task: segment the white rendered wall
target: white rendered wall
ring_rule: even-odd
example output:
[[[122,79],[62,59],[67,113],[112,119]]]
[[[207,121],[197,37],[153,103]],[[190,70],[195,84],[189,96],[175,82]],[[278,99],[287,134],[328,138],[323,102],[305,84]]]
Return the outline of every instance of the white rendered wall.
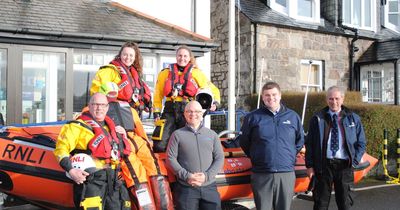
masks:
[[[179,26],[207,37],[211,36],[210,35],[210,0],[114,0],[114,1],[122,4],[149,15],[158,18],[162,20]],[[196,23],[193,22],[196,20]],[[191,12],[195,10],[195,12]]]

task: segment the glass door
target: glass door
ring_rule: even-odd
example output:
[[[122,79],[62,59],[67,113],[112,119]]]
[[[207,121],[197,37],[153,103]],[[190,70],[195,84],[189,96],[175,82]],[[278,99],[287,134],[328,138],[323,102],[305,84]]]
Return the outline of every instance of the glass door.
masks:
[[[65,59],[65,53],[46,52],[34,51],[23,51],[22,89],[22,123],[35,123],[57,121],[65,119]]]

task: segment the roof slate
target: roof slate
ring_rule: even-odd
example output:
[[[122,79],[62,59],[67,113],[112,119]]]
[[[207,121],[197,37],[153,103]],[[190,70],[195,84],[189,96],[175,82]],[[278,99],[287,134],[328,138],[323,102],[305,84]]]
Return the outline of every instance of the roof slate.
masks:
[[[93,37],[111,37],[123,40],[130,40],[147,42],[166,43],[200,44],[210,45],[211,39],[203,39],[188,33],[180,31],[170,26],[164,25],[156,21],[124,9],[116,4],[108,1],[92,0],[0,0],[0,32],[6,32],[4,31],[26,34],[33,32],[55,34],[61,37],[66,34],[71,34],[80,35],[84,38]]]
[[[367,49],[367,51],[359,58],[357,62],[359,63],[363,63],[381,61],[396,60],[400,60],[400,39],[390,39],[392,40],[377,41]]]

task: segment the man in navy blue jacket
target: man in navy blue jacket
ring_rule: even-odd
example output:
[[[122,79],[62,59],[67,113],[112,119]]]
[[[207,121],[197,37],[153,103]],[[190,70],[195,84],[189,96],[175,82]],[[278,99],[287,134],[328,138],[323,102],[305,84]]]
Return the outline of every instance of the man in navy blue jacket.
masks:
[[[345,210],[350,209],[352,202],[350,189],[354,182],[353,167],[359,164],[361,158],[365,151],[366,145],[364,130],[359,116],[351,111],[343,105],[344,97],[344,93],[338,86],[333,86],[328,89],[326,98],[328,106],[323,109],[314,115],[310,121],[306,143],[306,161],[307,173],[310,178],[315,176],[316,182],[313,192],[314,204],[314,209],[328,209],[332,188],[332,184],[334,185],[336,202],[339,210]]]
[[[252,168],[251,183],[257,210],[269,210],[274,209],[285,210],[289,210],[293,196],[295,180],[294,168],[297,154],[302,148],[304,141],[304,136],[303,129],[300,118],[297,113],[281,104],[281,93],[279,85],[274,82],[267,82],[262,89],[262,98],[264,106],[248,114],[245,118],[241,129],[242,133],[239,138],[242,149],[251,160],[252,164]]]

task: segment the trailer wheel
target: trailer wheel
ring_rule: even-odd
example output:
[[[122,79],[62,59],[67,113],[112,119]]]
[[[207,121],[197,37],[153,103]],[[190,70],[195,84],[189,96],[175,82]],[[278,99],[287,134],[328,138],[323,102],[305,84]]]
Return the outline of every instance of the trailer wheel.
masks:
[[[13,188],[13,183],[11,178],[10,178],[9,174],[3,171],[0,171],[0,189],[7,191],[11,191]]]

